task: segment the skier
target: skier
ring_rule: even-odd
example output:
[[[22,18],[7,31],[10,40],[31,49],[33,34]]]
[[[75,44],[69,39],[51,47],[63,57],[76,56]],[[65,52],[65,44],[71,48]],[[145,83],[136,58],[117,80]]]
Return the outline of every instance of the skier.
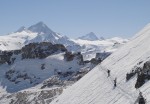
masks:
[[[138,101],[138,104],[146,104],[146,99],[143,97],[142,92],[139,92],[139,95],[137,99],[134,104],[137,104]]]
[[[116,86],[117,81],[117,78],[115,78],[114,83],[114,89],[117,85]]]
[[[110,70],[109,69],[107,70],[108,76],[109,78],[110,75]]]

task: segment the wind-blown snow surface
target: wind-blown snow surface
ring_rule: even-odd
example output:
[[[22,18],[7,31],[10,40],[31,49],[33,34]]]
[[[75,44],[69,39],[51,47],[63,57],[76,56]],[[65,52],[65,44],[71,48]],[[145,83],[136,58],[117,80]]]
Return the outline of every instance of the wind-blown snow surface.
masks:
[[[72,86],[64,91],[58,98],[54,100],[51,104],[134,104],[134,103],[137,98],[139,91],[139,90],[144,93],[143,94],[147,101],[147,104],[150,104],[150,81],[147,81],[143,86],[138,89],[134,89],[136,88],[134,87],[136,82],[137,76],[135,76],[130,80],[126,83],[126,76],[127,72],[130,72],[134,67],[138,65],[138,63],[143,61],[141,65],[148,60],[150,60],[150,46],[149,48],[150,40],[150,24],[132,38],[132,40],[115,52],[109,57],[80,80]],[[117,87],[113,89],[113,81],[116,77],[117,79]],[[107,72],[106,68],[111,70],[111,77],[107,77]]]

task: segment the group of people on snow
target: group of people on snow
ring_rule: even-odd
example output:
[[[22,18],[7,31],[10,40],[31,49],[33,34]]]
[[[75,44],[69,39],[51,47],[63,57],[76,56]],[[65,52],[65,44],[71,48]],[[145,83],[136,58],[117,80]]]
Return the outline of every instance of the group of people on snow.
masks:
[[[139,92],[139,95],[137,99],[134,104],[138,104],[136,103],[141,104],[146,104],[146,99],[143,97],[142,92]],[[114,89],[117,85],[117,78],[115,78],[114,81]],[[108,77],[110,77],[110,70],[108,68],[107,71]]]

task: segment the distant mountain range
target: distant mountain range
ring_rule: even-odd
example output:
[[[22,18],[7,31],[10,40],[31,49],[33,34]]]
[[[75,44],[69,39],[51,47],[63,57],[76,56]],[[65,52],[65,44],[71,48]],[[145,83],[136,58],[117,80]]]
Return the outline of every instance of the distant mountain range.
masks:
[[[129,40],[120,38],[104,39],[103,37],[99,38],[92,32],[90,32],[90,33],[80,37],[77,39],[71,39],[66,36],[64,36],[50,29],[47,25],[42,22],[40,22],[38,23],[33,25],[27,28],[23,26],[21,27],[15,32],[8,35],[6,35],[0,36],[0,50],[13,50],[20,49],[25,45],[30,43],[43,42],[50,42],[54,44],[63,44],[69,51],[76,52],[80,52],[84,54],[84,58],[86,59],[90,59],[95,56],[97,52],[104,52],[104,51],[108,52],[112,52],[114,51],[123,44],[124,44]]]
[[[30,43],[37,42],[50,42],[54,44],[62,44],[66,46],[67,47],[68,45],[71,46],[76,44],[68,38],[68,37],[60,35],[60,34],[53,31],[46,25],[42,22],[40,22],[36,24],[31,26],[28,28],[24,27],[24,26],[20,28],[15,32],[8,35],[0,36],[0,50],[12,50],[19,49],[25,45]]]
[[[78,81],[80,79],[90,71],[98,64],[100,63],[107,57],[121,46],[125,44],[129,40],[116,37],[109,39],[100,39],[92,32],[86,35],[81,38],[75,39],[71,39],[67,37],[53,31],[45,24],[42,22],[40,22],[27,28],[23,26],[18,29],[17,31],[12,33],[8,35],[0,36],[0,80],[1,78],[0,85],[0,103],[13,104],[38,104],[36,103],[43,104],[48,104],[62,93],[64,89]]]
[[[77,38],[77,39],[86,40],[93,41],[100,40],[104,40],[104,37],[102,37],[98,38],[96,34],[93,32],[91,32],[87,34]]]
[[[99,40],[99,38],[94,34],[96,33],[91,32],[87,34],[78,38],[78,39],[87,40],[94,41]],[[103,40],[105,38],[101,37],[100,39]]]

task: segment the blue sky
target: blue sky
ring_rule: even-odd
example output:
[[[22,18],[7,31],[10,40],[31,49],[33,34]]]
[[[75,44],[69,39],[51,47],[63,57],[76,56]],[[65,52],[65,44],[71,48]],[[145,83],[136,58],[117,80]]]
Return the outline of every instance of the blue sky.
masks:
[[[75,38],[90,32],[95,32],[99,37],[102,36],[107,38],[117,36],[127,38],[131,37],[141,29],[147,24],[150,23],[150,0],[0,0],[0,34],[4,35],[8,33],[16,31],[19,27],[23,26],[27,27],[31,25],[35,24],[40,21],[42,21],[46,24],[54,31],[62,34],[72,38]]]

